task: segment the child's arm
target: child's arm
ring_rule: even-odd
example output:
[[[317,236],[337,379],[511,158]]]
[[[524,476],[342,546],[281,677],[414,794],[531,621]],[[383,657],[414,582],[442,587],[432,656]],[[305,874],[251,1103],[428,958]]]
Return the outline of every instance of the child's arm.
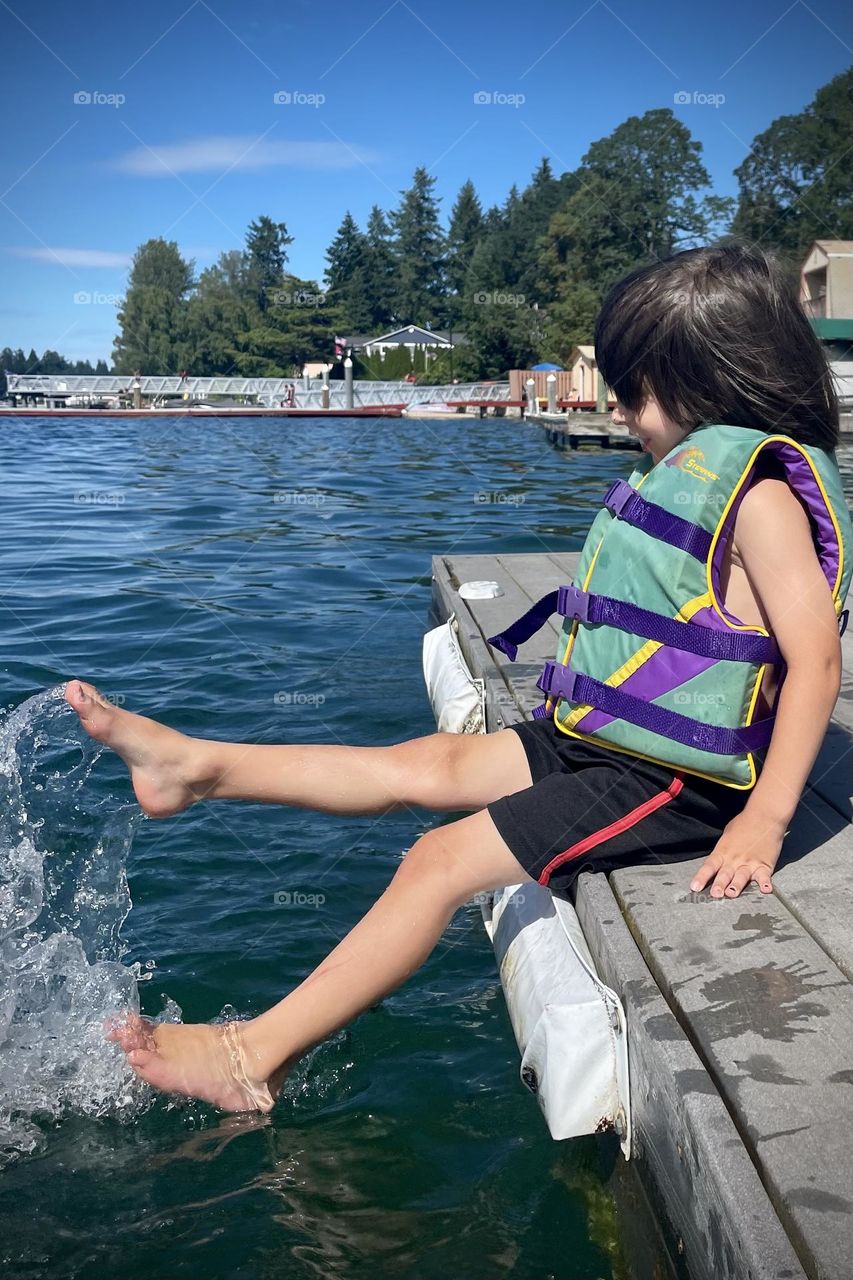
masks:
[[[705,887],[713,877],[711,895],[736,897],[747,883],[755,879],[763,892],[771,892],[771,877],[786,832],[823,739],[841,686],[841,651],[837,619],[829,587],[818,562],[805,510],[784,480],[763,477],[750,488],[739,507],[734,536],[745,571],[788,667],[777,703],[775,726],[761,773],[741,813],[732,820],[689,886],[694,891]]]

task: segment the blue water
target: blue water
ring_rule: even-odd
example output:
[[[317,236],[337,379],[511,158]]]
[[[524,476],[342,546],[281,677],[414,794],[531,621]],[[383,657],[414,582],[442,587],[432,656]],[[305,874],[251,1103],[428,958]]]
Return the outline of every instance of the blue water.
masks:
[[[189,733],[239,741],[384,744],[435,731],[419,665],[435,554],[578,550],[606,483],[629,472],[634,455],[607,451],[557,455],[536,431],[509,421],[301,420],[292,421],[52,420],[4,423],[0,446],[3,481],[1,703],[8,708],[75,675],[94,680],[107,696]],[[133,1090],[95,1107],[85,1096],[85,1075],[119,1070],[90,1045],[59,1104],[32,1114],[29,1153],[12,1155],[0,1177],[0,1257],[7,1272],[26,1277],[329,1277],[604,1278],[632,1274],[618,1255],[622,1224],[605,1190],[616,1158],[611,1140],[554,1144],[518,1077],[518,1056],[478,907],[461,908],[428,963],[405,986],[302,1060],[271,1118],[227,1118],[198,1102],[179,1105]],[[92,964],[120,961],[147,1014],[179,1009],[185,1021],[258,1013],[300,981],[372,904],[417,836],[446,817],[415,810],[377,817],[349,818],[235,802],[207,804],[163,823],[140,819],[121,762],[74,739],[74,722],[54,703],[40,744],[21,741],[21,791],[44,860],[57,928],[75,929]],[[63,880],[92,865],[95,847],[110,891],[61,912]],[[286,893],[304,895],[302,907],[279,905]]]

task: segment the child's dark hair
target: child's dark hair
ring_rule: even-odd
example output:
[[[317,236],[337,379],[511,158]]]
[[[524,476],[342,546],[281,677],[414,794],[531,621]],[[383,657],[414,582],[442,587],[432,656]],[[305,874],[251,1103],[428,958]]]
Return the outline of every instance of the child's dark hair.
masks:
[[[799,302],[796,284],[780,258],[757,247],[736,242],[687,250],[635,270],[609,290],[599,314],[594,335],[596,361],[605,381],[625,407],[638,413],[649,390],[665,414],[688,430],[703,423],[727,423],[786,435],[805,444],[833,450],[839,439],[839,406],[825,353]]]

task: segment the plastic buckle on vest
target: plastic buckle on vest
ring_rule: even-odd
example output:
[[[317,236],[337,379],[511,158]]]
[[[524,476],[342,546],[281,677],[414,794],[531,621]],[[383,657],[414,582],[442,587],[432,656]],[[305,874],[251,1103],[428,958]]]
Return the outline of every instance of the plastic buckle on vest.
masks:
[[[614,516],[619,517],[627,503],[636,491],[629,483],[620,477],[612,482],[604,497],[604,504]]]
[[[553,661],[547,661],[537,684],[538,688],[555,699],[561,697],[571,701],[577,701],[574,695],[578,672]]]
[[[576,620],[589,621],[590,593],[572,585],[564,585],[559,588],[557,612],[561,615],[572,618]]]

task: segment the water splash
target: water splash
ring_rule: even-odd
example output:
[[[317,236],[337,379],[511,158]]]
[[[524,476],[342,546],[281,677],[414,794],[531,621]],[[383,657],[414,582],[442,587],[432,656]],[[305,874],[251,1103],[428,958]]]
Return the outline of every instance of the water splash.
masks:
[[[135,805],[123,804],[85,784],[103,748],[85,734],[58,686],[28,699],[0,721],[0,1165],[43,1147],[46,1126],[68,1113],[124,1119],[139,1113],[150,1101],[150,1091],[131,1073],[118,1046],[104,1039],[104,1019],[124,1009],[138,1010],[139,965],[120,963],[127,949],[119,934],[131,904],[124,864],[141,814]]]

